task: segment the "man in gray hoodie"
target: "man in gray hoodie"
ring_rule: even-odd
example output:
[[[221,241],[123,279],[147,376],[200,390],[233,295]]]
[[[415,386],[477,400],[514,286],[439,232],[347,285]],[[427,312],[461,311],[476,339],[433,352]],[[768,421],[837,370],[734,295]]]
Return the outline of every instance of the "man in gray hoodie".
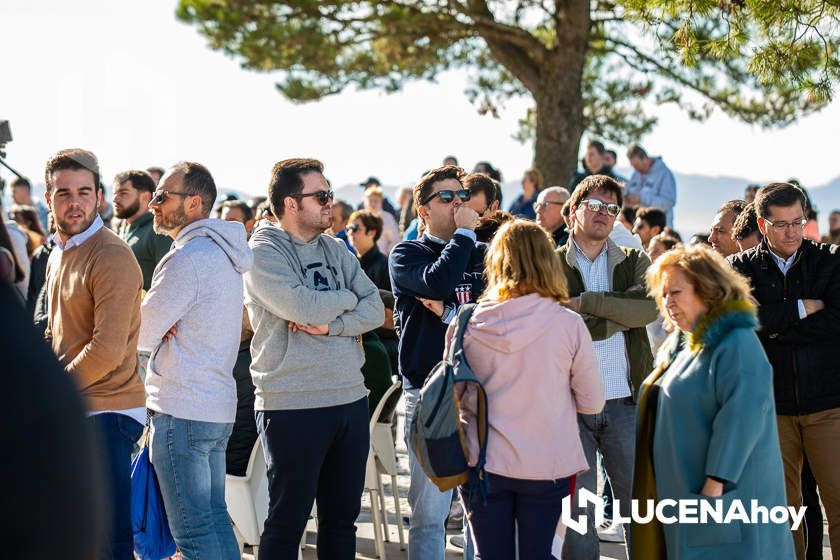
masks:
[[[268,466],[269,508],[260,547],[261,558],[297,559],[299,543],[314,499],[318,502],[318,558],[342,560],[355,558],[355,521],[359,513],[369,444],[367,394],[361,370],[364,360],[360,335],[382,325],[385,313],[377,288],[361,269],[358,259],[341,242],[322,233],[331,226],[333,194],[323,174],[323,165],[314,159],[294,159],[278,162],[273,169],[268,191],[271,208],[283,227],[272,224],[257,229],[249,242],[254,252],[254,268],[245,276],[246,304],[253,329],[251,372],[256,389],[255,405],[258,430]]]
[[[148,292],[141,306],[141,324],[138,347],[151,352],[146,377],[147,408],[151,411],[151,460],[157,474],[172,533],[184,559],[209,558],[224,560],[239,559],[240,555],[225,504],[225,451],[235,417],[237,401],[236,387],[232,372],[239,346],[243,299],[243,275],[254,263],[242,224],[208,218],[216,197],[216,187],[208,170],[198,163],[184,162],[173,167],[162,179],[149,205],[154,213],[154,232],[171,236],[174,240],[173,248],[158,263]]]

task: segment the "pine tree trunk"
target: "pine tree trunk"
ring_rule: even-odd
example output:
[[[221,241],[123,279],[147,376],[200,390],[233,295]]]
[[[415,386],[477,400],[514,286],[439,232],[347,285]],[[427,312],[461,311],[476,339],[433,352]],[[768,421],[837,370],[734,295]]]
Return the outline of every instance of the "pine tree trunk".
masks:
[[[543,173],[546,186],[567,186],[576,168],[579,145],[583,131],[583,122],[581,96],[578,88],[577,95],[560,96],[556,90],[535,97],[537,112],[534,165]]]
[[[584,131],[583,120],[582,77],[589,39],[589,29],[591,24],[589,0],[568,0],[562,9],[557,19],[556,39],[557,43],[541,69],[539,87],[533,93],[537,109],[534,165],[543,173],[547,185],[567,186],[577,166],[577,156],[581,137]]]

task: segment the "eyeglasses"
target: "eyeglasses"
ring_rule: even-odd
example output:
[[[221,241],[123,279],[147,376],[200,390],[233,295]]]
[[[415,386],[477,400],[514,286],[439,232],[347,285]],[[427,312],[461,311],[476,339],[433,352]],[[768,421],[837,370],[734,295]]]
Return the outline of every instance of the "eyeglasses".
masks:
[[[538,202],[533,204],[533,208],[535,211],[539,211],[545,208],[549,205],[552,204],[562,206],[566,203],[557,202],[553,201],[544,201],[542,202]]]
[[[464,189],[456,191],[450,190],[442,190],[432,194],[422,202],[423,205],[427,204],[436,197],[440,198],[441,202],[448,204],[452,202],[456,196],[463,202],[469,201],[471,198],[471,191]]]
[[[597,213],[604,211],[611,217],[615,217],[619,214],[621,209],[619,205],[615,203],[606,203],[593,199],[588,199],[581,202],[590,212]]]
[[[160,205],[166,200],[169,195],[177,195],[185,197],[195,195],[192,193],[180,192],[164,190],[155,191],[152,198],[150,200],[150,204]]]
[[[345,228],[347,232],[352,233],[358,231],[360,228],[358,224],[353,224],[346,226],[346,228]]]
[[[314,197],[320,206],[324,206],[330,201],[334,200],[334,191],[331,190],[325,191],[322,190],[311,193],[290,195],[294,198],[302,199],[308,197]]]
[[[764,219],[765,223],[769,224],[774,230],[778,232],[782,232],[788,229],[794,230],[799,229],[803,229],[809,220],[805,216],[790,223],[781,221],[771,222],[770,220]]]

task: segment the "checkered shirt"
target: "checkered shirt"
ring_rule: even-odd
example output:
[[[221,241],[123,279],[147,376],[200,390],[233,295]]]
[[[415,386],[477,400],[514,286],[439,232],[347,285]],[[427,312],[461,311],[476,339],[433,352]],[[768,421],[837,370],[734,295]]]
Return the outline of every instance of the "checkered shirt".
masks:
[[[628,380],[629,374],[629,367],[624,335],[621,331],[604,340],[593,341],[594,350],[598,359],[599,367],[605,387],[605,396],[606,400],[629,397],[632,393]],[[607,244],[592,262],[583,251],[574,243],[577,265],[582,277],[586,291],[597,292],[604,292],[611,291],[611,279],[609,274]]]

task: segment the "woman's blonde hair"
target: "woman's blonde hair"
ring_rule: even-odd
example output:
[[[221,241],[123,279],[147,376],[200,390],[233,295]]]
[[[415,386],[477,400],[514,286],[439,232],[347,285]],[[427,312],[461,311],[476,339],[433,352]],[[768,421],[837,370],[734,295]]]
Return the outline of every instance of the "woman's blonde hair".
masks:
[[[553,299],[561,303],[567,301],[568,295],[567,283],[552,239],[549,234],[534,222],[518,219],[502,225],[495,235],[484,259],[488,285],[480,300],[492,299],[505,300],[534,293]]]
[[[663,254],[649,267],[646,276],[646,281],[650,295],[654,298],[661,313],[665,316],[662,304],[662,281],[664,273],[671,268],[678,268],[684,273],[693,286],[696,294],[711,310],[729,300],[751,300],[751,290],[748,280],[731,267],[727,261],[717,252],[701,245],[678,246]]]

